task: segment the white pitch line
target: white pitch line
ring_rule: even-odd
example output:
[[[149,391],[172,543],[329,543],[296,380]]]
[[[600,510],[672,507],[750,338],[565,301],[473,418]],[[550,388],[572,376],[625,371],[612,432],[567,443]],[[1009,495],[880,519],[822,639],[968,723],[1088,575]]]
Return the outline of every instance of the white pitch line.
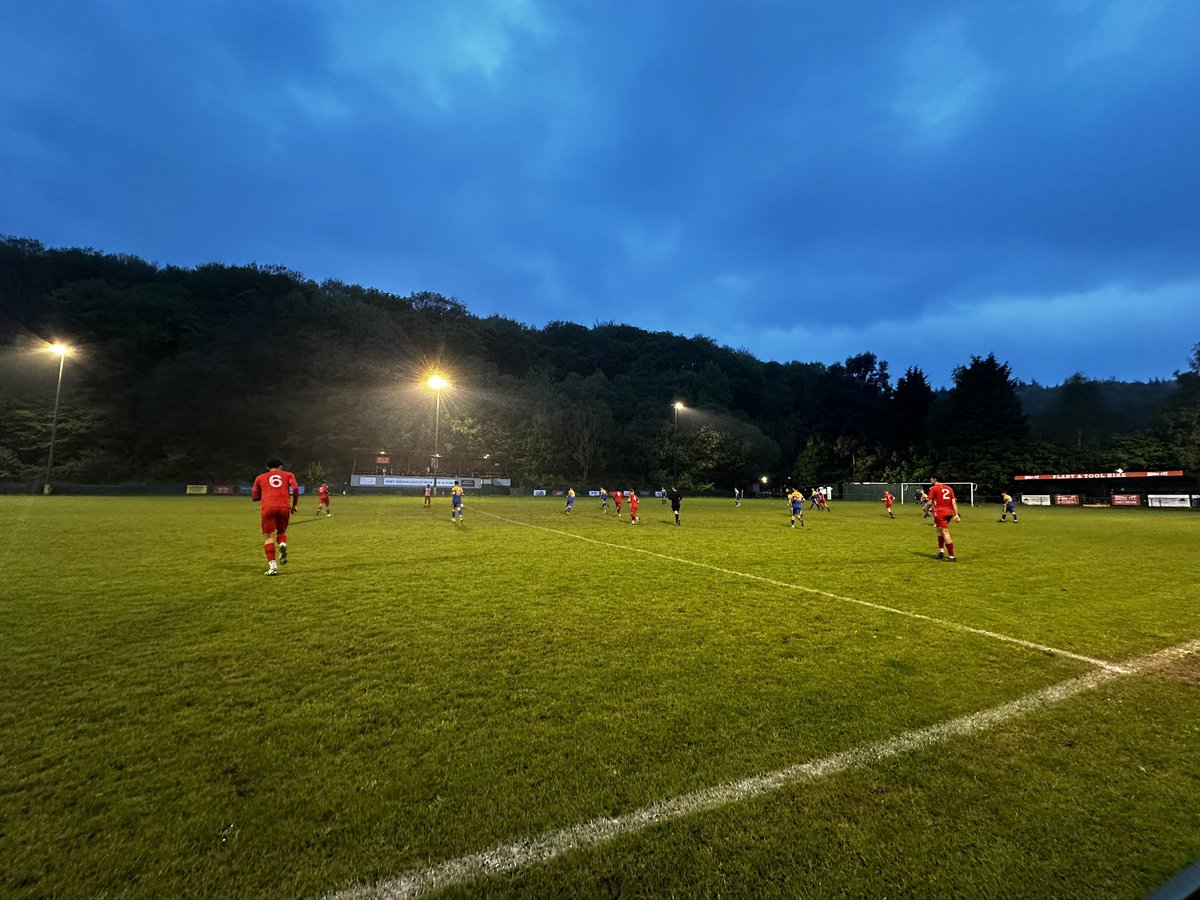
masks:
[[[1124,676],[1139,675],[1184,656],[1200,653],[1200,640],[1195,640],[1125,662],[1124,666],[1106,668],[1039,690],[1006,704],[959,717],[783,769],[670,798],[617,817],[603,817],[457,858],[371,885],[349,888],[326,896],[326,900],[403,900],[420,897],[447,887],[547,862],[572,851],[589,849],[615,837],[637,833],[649,827],[725,806],[760,798],[790,786],[815,781],[907,753],[927,749],[958,737],[970,737],[1016,718],[1062,702]]]
[[[960,623],[809,587],[765,577],[757,574],[741,572],[702,562],[676,557],[645,549],[603,541],[552,528],[508,519],[486,512],[482,514],[507,523],[543,531],[607,547],[646,555],[673,562],[711,570],[720,573],[753,580],[779,587],[808,593],[847,603],[855,604],[880,611],[924,621],[954,630],[986,637],[1048,654],[1069,658],[1103,669],[1119,672],[1124,671],[1119,664]]]

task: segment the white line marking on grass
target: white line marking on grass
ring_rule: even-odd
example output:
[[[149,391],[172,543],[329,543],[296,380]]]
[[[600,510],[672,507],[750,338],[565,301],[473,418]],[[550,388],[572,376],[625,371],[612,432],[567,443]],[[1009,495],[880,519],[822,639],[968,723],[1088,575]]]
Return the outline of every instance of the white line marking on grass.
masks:
[[[1039,690],[1011,702],[790,767],[663,800],[616,818],[602,817],[451,860],[372,885],[351,888],[327,895],[327,900],[397,900],[420,897],[443,888],[547,862],[572,851],[588,849],[619,836],[637,833],[649,827],[728,805],[758,799],[786,787],[818,780],[907,753],[927,749],[958,737],[970,737],[1024,715],[1058,704],[1124,676],[1139,675],[1184,656],[1200,652],[1200,640],[1195,640],[1126,662],[1123,666],[1106,668]]]
[[[924,621],[954,630],[986,637],[1045,653],[1081,661],[1100,668],[1120,672],[1124,671],[1120,665],[1107,661],[948,620],[859,599],[835,594],[827,591],[765,577],[757,574],[740,572],[711,564],[672,556],[641,548],[607,542],[551,528],[504,518],[491,513],[482,513],[503,522],[539,530],[615,549],[624,550],[739,577],[758,581],[775,586],[804,592],[889,613]]]

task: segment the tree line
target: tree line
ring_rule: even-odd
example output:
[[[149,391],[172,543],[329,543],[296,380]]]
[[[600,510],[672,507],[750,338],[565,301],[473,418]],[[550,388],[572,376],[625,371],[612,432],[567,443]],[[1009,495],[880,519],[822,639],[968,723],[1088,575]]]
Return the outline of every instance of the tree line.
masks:
[[[452,381],[440,396],[439,451],[498,458],[518,485],[667,484],[691,490],[749,485],[763,475],[809,485],[837,481],[916,481],[936,471],[944,480],[972,480],[991,493],[1007,488],[1017,472],[1196,468],[1200,451],[1200,343],[1175,379],[1143,383],[1092,381],[1078,374],[1054,388],[1021,382],[1003,360],[973,356],[954,371],[952,388],[935,390],[919,367],[893,378],[886,361],[867,351],[838,363],[766,362],[703,337],[688,338],[607,321],[588,327],[562,321],[536,329],[502,316],[477,317],[461,301],[428,291],[401,296],[336,281],[315,282],[278,265],[162,267],[128,255],[46,247],[36,240],[8,237],[0,246],[0,481],[37,483],[45,473],[54,383],[45,341],[54,337],[73,345],[66,367],[55,450],[55,479],[68,482],[249,481],[269,454],[279,455],[302,476],[343,480],[356,448],[432,450],[435,394],[422,381],[436,369]]]

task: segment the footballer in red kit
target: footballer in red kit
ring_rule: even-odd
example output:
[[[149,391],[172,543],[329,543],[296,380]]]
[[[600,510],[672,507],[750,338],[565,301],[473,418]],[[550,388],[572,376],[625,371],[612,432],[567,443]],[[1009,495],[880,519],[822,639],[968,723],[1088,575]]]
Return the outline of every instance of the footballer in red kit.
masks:
[[[283,470],[281,460],[273,458],[267,461],[268,471],[257,477],[252,488],[252,500],[260,503],[261,528],[264,536],[264,550],[269,566],[266,575],[278,575],[276,547],[278,543],[278,564],[287,564],[287,529],[291,514],[296,511],[300,489],[293,473]]]
[[[955,562],[956,560],[954,545],[949,529],[950,521],[960,521],[956,498],[953,488],[939,482],[937,478],[931,478],[932,483],[927,495],[931,503],[938,539],[939,548],[937,558]]]
[[[318,503],[316,512],[319,517],[323,512],[326,517],[331,517],[329,487],[326,482],[322,482],[317,491]]]

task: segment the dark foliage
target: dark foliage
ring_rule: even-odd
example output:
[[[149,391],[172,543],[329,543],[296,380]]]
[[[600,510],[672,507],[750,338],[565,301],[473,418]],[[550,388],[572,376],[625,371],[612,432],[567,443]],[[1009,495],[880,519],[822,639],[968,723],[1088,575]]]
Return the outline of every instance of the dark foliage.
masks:
[[[1008,486],[1017,470],[1196,465],[1200,434],[1200,344],[1187,372],[1151,385],[1090,381],[1078,374],[1057,388],[1021,384],[996,357],[975,358],[956,371],[954,388],[936,393],[920,370],[912,367],[892,386],[887,362],[867,351],[837,364],[764,362],[703,337],[686,338],[610,322],[588,327],[561,321],[536,330],[503,317],[475,318],[461,301],[428,291],[403,297],[330,280],[319,284],[280,267],[207,265],[187,270],[84,249],[49,249],[36,241],[8,237],[0,245],[0,441],[0,480],[38,481],[44,472],[54,385],[50,357],[37,355],[47,339],[62,339],[77,349],[67,360],[56,448],[56,477],[79,481],[246,481],[277,453],[296,470],[347,474],[356,446],[426,452],[433,444],[434,395],[421,382],[434,368],[450,374],[455,385],[442,395],[438,447],[443,453],[488,454],[520,483],[595,485],[620,482],[657,486],[674,480],[683,489],[793,480],[805,485],[837,480],[920,480],[936,469],[947,480],[974,480],[990,492]]]

